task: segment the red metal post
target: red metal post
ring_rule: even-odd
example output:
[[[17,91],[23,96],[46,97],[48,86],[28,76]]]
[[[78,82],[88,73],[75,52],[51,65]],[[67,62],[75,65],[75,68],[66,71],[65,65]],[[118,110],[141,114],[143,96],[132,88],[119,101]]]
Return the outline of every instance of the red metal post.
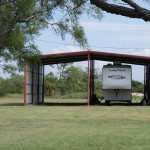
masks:
[[[40,66],[38,64],[38,83],[37,88],[38,100],[38,105],[39,103],[39,74],[40,76],[39,72],[39,68]]]
[[[89,96],[90,92],[89,94],[90,90],[89,87],[90,89],[90,54],[88,54],[88,107],[90,104],[90,94]]]
[[[44,105],[44,64],[43,66],[43,83],[42,96],[42,102]]]
[[[31,88],[32,92],[31,90],[32,96],[32,105],[33,103],[33,85],[34,81],[33,83],[34,78],[33,74],[34,76],[33,71],[34,71],[32,67],[32,84],[31,86],[32,90]]]
[[[26,106],[27,92],[27,62],[25,62],[24,71],[24,106]]]
[[[89,96],[90,94],[89,99],[89,105],[91,105],[92,94],[91,96],[92,90],[91,92],[92,88],[92,61],[94,60],[90,60],[90,86],[89,84],[90,89],[90,93]],[[90,57],[90,59],[91,59],[91,58]]]

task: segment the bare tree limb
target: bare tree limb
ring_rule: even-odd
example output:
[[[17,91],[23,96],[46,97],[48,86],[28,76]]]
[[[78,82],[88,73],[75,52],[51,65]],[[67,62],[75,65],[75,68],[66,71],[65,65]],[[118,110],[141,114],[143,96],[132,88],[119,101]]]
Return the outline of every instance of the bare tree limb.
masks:
[[[136,18],[143,19],[145,21],[150,21],[150,10],[148,10],[144,8],[141,7],[135,3],[131,0],[121,0],[124,2],[130,5],[133,8],[123,7],[125,6],[120,6],[115,4],[111,4],[106,2],[103,0],[90,0],[91,4],[93,4],[105,11],[109,13],[116,14],[116,15],[120,15],[132,18]]]
[[[145,19],[150,17],[150,11],[146,9],[141,7],[137,4],[135,3],[131,0],[121,0],[128,4],[136,10],[139,15],[141,15],[141,18],[143,18],[143,20],[147,20]]]
[[[137,10],[139,9],[143,9],[143,8],[139,6],[139,5],[135,3],[131,0],[121,0],[124,2],[128,4],[132,7]]]

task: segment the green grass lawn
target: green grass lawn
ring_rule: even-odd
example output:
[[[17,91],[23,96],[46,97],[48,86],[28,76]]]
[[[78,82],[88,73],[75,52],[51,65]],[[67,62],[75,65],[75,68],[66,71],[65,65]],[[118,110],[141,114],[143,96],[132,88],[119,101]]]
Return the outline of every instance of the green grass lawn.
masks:
[[[125,105],[99,106],[55,106],[31,105],[23,106],[23,96],[17,95],[11,95],[4,98],[0,98],[0,150],[67,150],[150,150],[150,106],[129,106]],[[71,101],[86,102],[86,100],[80,100],[66,100],[69,102]],[[53,102],[60,101],[62,100],[53,100]],[[48,97],[45,101],[49,102]]]

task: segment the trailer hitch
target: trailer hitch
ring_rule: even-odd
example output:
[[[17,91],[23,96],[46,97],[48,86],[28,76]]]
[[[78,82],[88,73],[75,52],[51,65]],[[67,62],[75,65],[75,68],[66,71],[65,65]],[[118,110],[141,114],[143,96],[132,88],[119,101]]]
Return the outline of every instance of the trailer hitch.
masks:
[[[118,96],[118,94],[120,90],[118,89],[113,90],[115,91],[116,95],[117,98]]]

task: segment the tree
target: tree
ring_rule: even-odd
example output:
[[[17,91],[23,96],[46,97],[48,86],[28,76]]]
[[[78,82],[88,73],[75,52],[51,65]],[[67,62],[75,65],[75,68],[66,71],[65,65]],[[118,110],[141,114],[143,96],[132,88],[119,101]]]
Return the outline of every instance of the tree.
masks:
[[[66,34],[70,34],[75,41],[79,43],[80,46],[87,46],[87,41],[84,32],[83,27],[79,23],[80,16],[85,14],[101,20],[102,14],[99,8],[92,6],[88,0],[6,0],[0,0],[0,67],[7,70],[13,67],[9,65],[11,60],[16,60],[18,65],[22,67],[24,61],[28,56],[39,55],[40,52],[34,43],[35,36],[39,35],[41,30],[46,28],[50,28],[53,32],[64,39]]]
[[[67,69],[71,64],[72,66],[72,63],[61,63],[63,64],[50,65],[57,70],[57,77],[58,79],[56,84],[56,88],[59,89],[59,90],[62,96],[63,95],[65,94],[65,81],[66,77],[65,73]]]
[[[1,76],[0,79],[0,97],[5,95],[6,93],[5,84],[6,86],[5,81]]]
[[[132,80],[132,92],[135,93],[144,93],[144,87],[143,83],[142,83],[138,81]]]
[[[147,9],[142,7],[139,5],[137,4],[141,2],[139,1],[135,3],[133,0],[111,0],[112,3],[110,3],[106,0],[90,0],[92,4],[98,7],[99,8],[100,8],[108,13],[112,13],[113,14],[125,16],[130,18],[134,18],[143,19],[145,21],[150,21],[150,10]],[[150,3],[150,0],[142,0],[145,2]]]
[[[20,94],[18,93],[23,93],[24,88],[24,84],[22,83],[24,83],[24,79],[23,75],[13,74],[10,78],[4,79],[0,77],[0,96],[3,96],[8,93],[14,94],[15,93]]]
[[[48,75],[45,75],[44,85],[46,91],[53,90],[59,95],[59,94],[62,96],[73,93],[74,96],[82,93],[84,95],[88,95],[85,93],[87,93],[88,75],[88,68],[84,69],[80,67],[75,66],[71,63],[65,63],[61,64],[53,65],[53,68],[58,72],[55,74],[54,75],[51,71]],[[102,75],[99,69],[95,69],[94,78],[96,79],[94,80],[95,86],[95,93],[98,95],[102,94]]]
[[[59,64],[51,66],[58,72],[55,74],[54,75],[51,71],[48,75],[45,75],[44,86],[46,91],[48,90],[52,90],[57,91],[54,93],[60,93],[61,95],[62,96],[66,94],[80,92],[85,92],[88,90],[84,90],[87,88],[87,71],[85,71],[79,67],[73,66],[72,63],[62,63],[64,64]]]
[[[23,93],[24,89],[24,76],[22,75],[15,74],[13,75],[8,79],[6,79],[6,83],[8,80],[9,84],[7,87],[8,88],[9,86],[10,90],[8,92],[13,94],[14,93]]]
[[[63,73],[64,85],[65,91],[70,92],[68,93],[73,92],[79,92],[83,91],[84,85],[82,78],[83,78],[83,71],[80,67],[70,66],[70,67],[66,69]]]
[[[55,91],[57,87],[58,80],[57,76],[56,76],[51,72],[49,73],[46,75],[45,74],[44,81],[44,89],[46,93],[46,95],[49,95],[52,91],[56,92]]]
[[[95,68],[94,77],[94,90],[96,95],[102,94],[102,74],[100,70],[101,69]]]

